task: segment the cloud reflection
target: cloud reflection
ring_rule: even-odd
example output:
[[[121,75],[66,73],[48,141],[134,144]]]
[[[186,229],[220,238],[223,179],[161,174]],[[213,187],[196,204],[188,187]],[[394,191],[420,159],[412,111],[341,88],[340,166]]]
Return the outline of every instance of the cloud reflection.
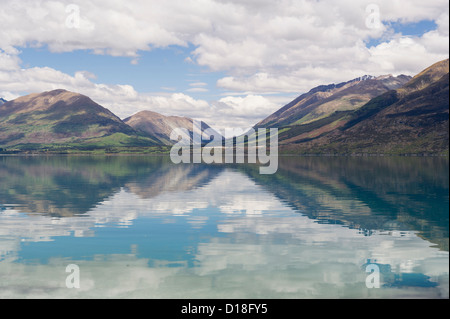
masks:
[[[448,298],[448,252],[434,248],[414,230],[374,230],[369,237],[360,229],[341,223],[321,223],[308,215],[307,209],[315,207],[305,197],[304,212],[300,212],[245,173],[229,167],[211,171],[188,167],[167,172],[178,182],[170,184],[163,182],[165,174],[151,175],[140,181],[129,179],[110,196],[82,214],[62,218],[44,214],[26,214],[17,207],[5,207],[0,213],[0,298],[172,298],[401,298],[418,297],[437,298]],[[130,253],[94,254],[86,258],[52,256],[46,263],[23,262],[22,249],[28,243],[52,243],[67,237],[68,249],[77,244],[77,238],[90,238],[95,242],[98,231],[103,228],[114,233],[140,225],[146,222],[168,225],[169,233],[160,235],[168,237],[168,243],[184,240],[182,247],[193,263],[181,256],[167,259],[145,252],[145,241],[137,237],[124,237]],[[388,266],[389,271],[383,274],[384,288],[370,291],[365,285],[366,274],[363,267],[368,261]],[[65,288],[65,266],[70,263],[78,264],[82,272],[81,289],[76,291]],[[321,197],[319,202],[328,204],[340,201],[338,196],[328,193],[327,197]],[[346,199],[346,210],[363,205],[363,201]],[[413,280],[406,280],[408,275],[430,285],[422,287]],[[170,241],[170,237],[181,231],[185,232]],[[366,205],[365,216],[373,210]],[[185,181],[190,175],[195,182]],[[314,193],[315,189],[310,187],[309,192]]]

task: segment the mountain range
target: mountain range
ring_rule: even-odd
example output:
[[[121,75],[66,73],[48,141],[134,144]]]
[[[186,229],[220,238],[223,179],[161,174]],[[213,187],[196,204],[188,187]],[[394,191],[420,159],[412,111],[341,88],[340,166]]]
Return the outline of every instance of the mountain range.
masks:
[[[449,129],[449,59],[434,64],[413,77],[405,75],[363,76],[343,83],[318,86],[303,94],[254,126],[254,128],[279,128],[279,145],[281,153],[306,154],[352,154],[359,153],[382,154],[448,154]],[[185,128],[191,141],[194,132],[199,133],[207,140],[204,131],[211,128],[207,123],[200,124],[187,117],[167,116],[150,111],[143,111],[123,120],[86,96],[64,90],[55,90],[47,92],[30,94],[11,101],[0,99],[0,151],[82,151],[104,150],[111,152],[153,150],[160,151],[175,143],[169,137],[174,128]]]
[[[130,126],[142,134],[152,138],[156,139],[161,143],[165,145],[171,145],[175,142],[170,139],[171,132],[176,128],[182,128],[187,130],[190,136],[185,136],[186,140],[193,141],[193,133],[201,134],[204,141],[209,140],[210,136],[205,135],[205,131],[208,129],[213,131],[220,136],[220,133],[212,129],[208,124],[185,117],[173,116],[167,116],[151,111],[142,111],[132,116],[124,119],[124,123]]]
[[[256,127],[281,127],[306,124],[325,118],[338,111],[353,111],[359,108],[372,99],[392,89],[396,89],[407,83],[412,77],[402,75],[395,77],[391,75],[376,77],[366,75],[362,77],[338,84],[323,85],[319,86],[300,96],[267,118],[256,125]]]
[[[324,93],[323,89],[315,89],[297,99],[261,122],[256,127],[266,125],[279,128],[280,134],[279,138],[282,151],[299,154],[352,154],[356,153],[387,154],[410,154],[424,153],[437,154],[448,153],[449,137],[449,59],[434,64],[412,78],[404,76],[394,77],[390,76],[347,83],[338,88],[333,87],[325,92],[334,98],[322,100],[315,95]],[[343,96],[347,99],[349,90],[360,92],[362,96],[368,96],[369,87],[378,89],[381,94],[374,96],[365,103],[350,110],[350,102],[346,104],[349,109],[336,108],[335,105],[341,105]],[[320,100],[308,105],[308,99]],[[383,84],[388,79],[389,85]],[[352,83],[350,87],[345,87]]]
[[[170,117],[152,112],[141,112],[123,121],[107,109],[96,103],[88,97],[80,94],[63,90],[55,90],[46,92],[24,96],[0,105],[0,148],[28,151],[32,150],[39,151],[46,150],[55,151],[78,150],[119,149],[158,147],[171,144],[170,135],[173,128],[178,127],[187,129],[192,137],[193,125],[193,120],[188,118]],[[208,124],[203,124],[203,129],[209,128]]]
[[[86,96],[64,90],[55,90],[48,92],[27,95],[5,103],[0,106],[0,146],[26,150],[42,149],[67,148],[93,149],[99,147],[109,147],[118,144],[126,146],[138,145],[145,146],[157,145],[157,141],[139,135],[119,118],[107,109],[96,103]]]

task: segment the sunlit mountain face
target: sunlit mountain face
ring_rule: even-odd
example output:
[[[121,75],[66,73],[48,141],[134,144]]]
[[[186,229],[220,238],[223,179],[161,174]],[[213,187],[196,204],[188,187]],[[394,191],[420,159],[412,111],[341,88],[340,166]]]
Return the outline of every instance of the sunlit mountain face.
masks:
[[[0,299],[155,299],[158,307],[161,299],[177,299],[191,306],[191,300],[292,300],[293,313],[299,313],[299,299],[449,299],[449,3],[443,0],[312,1],[158,0],[121,1],[95,0],[49,0],[31,1],[1,0],[0,13]],[[242,314],[258,304],[240,302]],[[171,303],[162,310],[180,314],[178,307]],[[269,308],[270,318],[278,310]]]
[[[166,157],[0,157],[0,297],[21,297],[192,298],[256,298],[346,298],[400,298],[411,297],[448,298],[448,158],[280,158],[279,172],[272,176],[258,175],[258,167],[250,164],[216,165],[193,164],[175,165]],[[68,289],[65,284],[67,264],[79,265],[82,277],[80,290]],[[369,289],[366,285],[366,266],[376,264],[380,270],[381,288]]]

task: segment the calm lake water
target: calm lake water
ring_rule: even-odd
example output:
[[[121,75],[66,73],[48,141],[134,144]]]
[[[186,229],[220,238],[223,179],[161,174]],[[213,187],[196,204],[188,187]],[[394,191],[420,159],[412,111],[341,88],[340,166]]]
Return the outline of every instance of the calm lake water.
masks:
[[[260,175],[258,165],[173,165],[167,157],[72,157],[55,156],[51,157],[0,157],[0,298],[320,298],[449,298],[449,158],[399,158],[281,157],[276,175]],[[68,288],[66,267],[73,264],[79,268],[80,288]],[[374,266],[379,270],[380,288],[368,288],[366,281],[376,282],[367,266]]]

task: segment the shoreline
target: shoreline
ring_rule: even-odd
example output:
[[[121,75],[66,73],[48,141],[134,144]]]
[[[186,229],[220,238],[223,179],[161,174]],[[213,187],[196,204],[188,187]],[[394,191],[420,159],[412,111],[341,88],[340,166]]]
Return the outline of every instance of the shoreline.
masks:
[[[145,156],[152,156],[157,157],[170,156],[170,152],[140,153],[88,153],[90,152],[82,153],[47,153],[37,152],[35,153],[16,153],[12,154],[4,153],[0,153],[0,157],[35,157],[58,156],[64,156],[68,157],[73,156],[81,157],[79,156],[94,157],[101,157],[138,156],[140,157]],[[287,153],[283,154],[278,154],[278,157],[449,157],[449,154],[439,154],[417,153],[405,154],[373,153],[363,153],[341,154],[304,154]],[[193,154],[191,151],[191,155]]]

